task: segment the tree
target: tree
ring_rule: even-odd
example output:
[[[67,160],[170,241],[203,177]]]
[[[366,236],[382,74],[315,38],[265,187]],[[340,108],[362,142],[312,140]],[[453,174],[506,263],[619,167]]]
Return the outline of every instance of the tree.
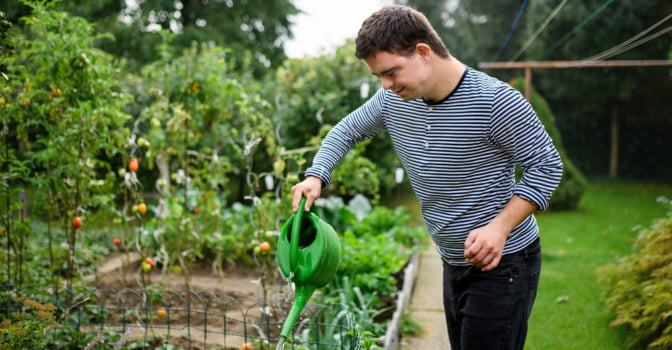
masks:
[[[666,97],[672,93],[672,81],[669,77],[669,68],[657,68],[567,69],[552,69],[535,71],[534,83],[541,94],[547,98],[556,116],[569,155],[586,174],[599,176],[611,173],[643,179],[669,179],[672,175],[672,163],[667,152],[672,146],[669,131],[672,127],[672,111],[666,107]],[[587,1],[568,1],[520,58],[520,60],[577,60],[584,59],[609,49],[643,31],[670,13],[669,3],[654,0],[634,1],[591,0]],[[492,60],[504,41],[524,0],[509,1],[463,0],[397,0],[425,13],[455,56],[469,66],[476,67],[478,63]],[[496,60],[505,61],[511,58],[560,4],[561,0],[538,0],[527,3],[516,29]],[[609,59],[666,59],[672,43],[672,36],[666,34]],[[488,72],[505,81],[521,73],[510,70]],[[618,138],[619,130],[628,130],[628,135]],[[662,29],[663,25],[648,34],[652,34]]]
[[[102,0],[98,1],[78,0],[48,1],[57,3],[56,10],[65,11],[96,23],[99,32],[112,34],[116,39],[99,41],[98,45],[114,55],[130,59],[137,68],[159,58],[158,44],[165,44],[169,37],[171,47],[178,52],[191,47],[194,42],[233,49],[231,58],[240,66],[248,66],[258,72],[270,67],[278,66],[286,57],[283,44],[292,37],[290,16],[300,12],[290,0],[234,0],[221,1],[201,0],[139,0],[130,2],[125,0]],[[8,6],[7,15],[14,23],[21,16],[27,15],[30,11],[27,7],[15,3]]]
[[[618,155],[619,167],[612,170],[612,176],[616,174],[640,178],[669,179],[672,173],[668,150],[672,148],[668,132],[672,126],[672,111],[666,107],[666,99],[672,92],[672,81],[669,77],[669,68],[645,68],[577,69],[551,69],[535,71],[535,83],[542,94],[547,97],[558,119],[558,125],[564,136],[569,154],[586,173],[594,175],[606,175],[609,171],[610,152]],[[645,30],[669,13],[669,5],[655,0],[625,0],[613,3],[600,0],[578,2],[569,1],[529,48],[526,60],[578,60],[587,58],[609,49]],[[649,59],[666,59],[672,40],[672,36],[666,35],[609,58],[626,60]],[[558,4],[557,0],[543,0],[532,2],[527,24],[529,32],[537,28]],[[618,138],[619,130],[628,133]],[[617,148],[609,147],[614,143]]]
[[[424,13],[453,55],[469,66],[476,67],[479,62],[489,61],[496,57],[500,47],[503,47],[498,59],[508,59],[517,50],[524,39],[524,28],[523,23],[527,16],[527,6],[525,6],[518,23],[512,33],[511,38],[506,42],[507,36],[525,0],[504,0],[500,1],[474,0],[465,1],[457,0],[397,0],[396,2],[408,5]]]

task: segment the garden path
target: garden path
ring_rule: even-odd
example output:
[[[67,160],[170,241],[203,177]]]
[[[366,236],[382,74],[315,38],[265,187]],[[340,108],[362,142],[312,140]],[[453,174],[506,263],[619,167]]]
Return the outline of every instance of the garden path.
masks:
[[[421,333],[413,337],[406,336],[401,339],[400,349],[405,350],[420,349],[443,350],[450,350],[450,345],[448,339],[443,306],[442,285],[442,262],[432,242],[421,255],[418,275],[408,309],[411,319],[418,323],[422,328]]]

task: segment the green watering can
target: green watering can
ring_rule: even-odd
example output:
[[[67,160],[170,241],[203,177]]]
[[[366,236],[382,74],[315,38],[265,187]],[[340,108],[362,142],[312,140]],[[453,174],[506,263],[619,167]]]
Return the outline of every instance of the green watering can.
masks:
[[[295,298],[281,331],[281,338],[287,339],[300,313],[305,306],[315,290],[327,284],[334,276],[337,270],[340,258],[340,241],[334,229],[317,215],[311,212],[304,212],[306,198],[303,197],[296,213],[289,218],[283,227],[280,234],[277,251],[278,263],[283,274],[295,284]]]

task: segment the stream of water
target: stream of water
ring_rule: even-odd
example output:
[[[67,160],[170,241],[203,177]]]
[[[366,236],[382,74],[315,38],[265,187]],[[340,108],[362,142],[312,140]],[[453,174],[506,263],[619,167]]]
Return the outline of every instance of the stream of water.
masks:
[[[284,350],[284,345],[285,341],[284,338],[280,338],[276,347],[276,350]]]

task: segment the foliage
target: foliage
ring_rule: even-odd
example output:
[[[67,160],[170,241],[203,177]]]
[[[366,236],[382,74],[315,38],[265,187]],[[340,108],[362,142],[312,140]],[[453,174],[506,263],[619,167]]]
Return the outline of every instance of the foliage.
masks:
[[[325,289],[325,303],[340,303],[353,316],[364,332],[370,332],[380,335],[384,330],[377,321],[384,313],[389,312],[390,302],[396,295],[398,288],[397,276],[403,269],[409,258],[423,247],[418,243],[426,234],[423,228],[406,225],[410,217],[403,207],[398,207],[394,210],[383,206],[376,206],[363,214],[363,218],[358,221],[356,211],[351,202],[348,207],[338,205],[339,201],[319,201],[316,206],[322,206],[320,215],[332,225],[341,229],[341,245],[342,257],[337,274],[332,282]]]
[[[533,88],[531,88],[530,96],[532,105],[549,135],[553,140],[555,146],[559,152],[564,166],[563,171],[563,175],[560,183],[550,200],[549,207],[553,210],[574,210],[578,208],[581,198],[587,187],[587,181],[581,171],[576,167],[567,154],[563,145],[561,135],[557,127],[555,118],[546,100]],[[515,88],[524,93],[524,80],[518,78],[511,81],[511,85]]]
[[[0,113],[5,133],[3,140],[7,162],[3,169],[3,181],[7,181],[3,198],[25,197],[25,186],[30,185],[40,189],[33,201],[44,211],[48,223],[58,219],[60,229],[66,232],[67,254],[63,254],[65,261],[53,261],[54,253],[50,252],[50,265],[56,273],[62,267],[66,278],[70,283],[74,275],[77,241],[86,226],[80,229],[74,222],[83,216],[84,222],[89,209],[103,210],[113,204],[108,191],[114,176],[107,161],[119,153],[125,137],[123,124],[129,117],[121,110],[127,98],[120,90],[112,57],[92,48],[95,38],[91,25],[82,20],[29,3],[35,7],[32,17],[24,18],[26,29],[24,35],[17,41],[16,54],[6,59],[8,82],[0,92],[4,101]],[[28,200],[13,202],[10,207],[4,208],[6,215],[7,256],[15,256],[17,267],[27,257],[21,250],[28,246],[23,243],[31,234],[25,222]],[[18,212],[18,220],[12,222],[13,215],[6,214]],[[52,229],[50,224],[46,229],[51,235]],[[11,279],[11,272],[6,270],[7,278]],[[54,242],[49,240],[50,251]],[[20,277],[21,270],[13,274]]]
[[[521,0],[509,0],[493,2],[486,0],[453,1],[439,0],[398,0],[397,3],[403,3],[417,9],[427,15],[428,19],[453,55],[469,66],[476,67],[479,62],[492,61],[497,57],[499,61],[508,60],[520,46],[525,38],[525,33],[520,28],[527,18],[526,11],[522,14],[519,25],[498,57],[497,53],[504,42],[511,26],[521,6]],[[506,72],[499,72],[504,74],[503,79],[510,75]]]
[[[365,64],[354,57],[354,43],[352,41],[330,53],[310,58],[288,60],[275,71],[274,89],[267,93],[267,99],[276,101],[277,110],[274,116],[274,123],[278,128],[283,147],[290,150],[310,145],[317,148],[322,140],[316,135],[324,135],[331,127],[373,95],[375,91],[380,85],[376,78],[370,74]],[[384,134],[376,137],[372,142],[360,144],[348,154],[333,174],[331,194],[352,195],[352,191],[374,196],[380,192],[390,192],[394,187],[394,169],[401,166],[395,152],[388,152],[393,147],[388,135]],[[306,159],[310,162],[311,158],[308,154]]]
[[[607,307],[617,316],[610,325],[615,326],[624,326],[629,330],[627,343],[629,346],[642,345],[652,349],[669,349],[672,345],[672,296],[672,211],[667,214],[667,216],[654,221],[649,227],[639,228],[639,235],[635,244],[637,251],[623,258],[618,264],[605,267],[601,269],[601,282],[605,285],[608,296]],[[660,202],[672,210],[672,202],[665,198],[660,198]]]
[[[16,313],[13,318],[5,319],[0,325],[0,338],[2,338],[2,342],[0,342],[0,349],[39,349],[46,348],[49,339],[48,332],[50,328],[59,326],[56,320],[55,312],[58,310],[53,304],[41,304],[34,300],[22,298],[17,298],[17,301],[21,303],[26,310],[20,313]]]
[[[669,12],[669,4],[655,0],[637,0],[609,1],[595,0],[578,2],[551,0],[529,1],[523,10],[515,29],[508,37],[524,1],[453,0],[396,0],[423,11],[453,54],[464,63],[473,67],[482,62],[501,61],[538,61],[583,60],[611,49],[629,40],[652,38],[645,44],[630,48],[605,59],[622,60],[651,60],[668,58],[672,37],[668,35],[652,36],[664,27],[662,20]],[[672,92],[672,80],[666,78],[669,74],[669,67],[633,67],[629,68],[533,69],[533,78],[538,89],[552,107],[565,140],[564,144],[577,167],[590,176],[603,176],[609,173],[611,125],[612,117],[620,123],[619,162],[618,175],[630,178],[664,181],[672,176],[672,164],[666,151],[672,148],[672,140],[666,133],[672,126],[671,112],[667,105],[667,98]],[[498,69],[487,72],[505,81],[521,73],[512,69]],[[562,4],[561,10],[547,23],[555,9]],[[648,30],[651,26],[660,21],[661,26]],[[539,33],[534,33],[543,25],[544,29]]]
[[[619,165],[618,172],[619,176],[651,180],[668,180],[672,171],[667,150],[672,148],[672,141],[663,130],[670,130],[672,120],[667,98],[672,92],[672,80],[660,78],[669,75],[669,67],[632,67],[628,68],[591,69],[546,69],[534,70],[535,85],[552,107],[558,121],[558,126],[564,137],[564,144],[576,165],[589,175],[606,175],[609,168],[613,120],[619,123]],[[613,2],[589,21],[560,45],[560,40],[607,2],[595,0],[579,2],[568,2],[528,49],[527,60],[583,60],[608,50],[644,31],[669,13],[669,5],[655,0],[628,0]],[[613,60],[650,60],[667,58],[672,39],[669,35],[665,35],[606,59]],[[530,1],[527,25],[529,33],[539,27],[558,4],[555,0]]]
[[[124,0],[102,0],[93,2],[86,0],[68,0],[66,1],[50,1],[56,9],[85,19],[90,22],[96,22],[98,33],[112,33],[115,39],[109,38],[95,42],[97,46],[118,57],[125,57],[134,67],[139,68],[160,58],[160,51],[156,49],[157,45],[165,42],[166,33],[170,33],[172,48],[177,52],[191,47],[193,43],[229,48],[237,54],[232,58],[242,67],[244,62],[249,62],[253,70],[260,74],[269,67],[278,67],[285,58],[283,45],[292,35],[290,17],[300,12],[290,0],[278,0],[271,2],[259,0],[237,1],[200,1],[145,0],[128,2]],[[15,20],[30,13],[29,8],[11,0],[6,9],[10,20]]]

